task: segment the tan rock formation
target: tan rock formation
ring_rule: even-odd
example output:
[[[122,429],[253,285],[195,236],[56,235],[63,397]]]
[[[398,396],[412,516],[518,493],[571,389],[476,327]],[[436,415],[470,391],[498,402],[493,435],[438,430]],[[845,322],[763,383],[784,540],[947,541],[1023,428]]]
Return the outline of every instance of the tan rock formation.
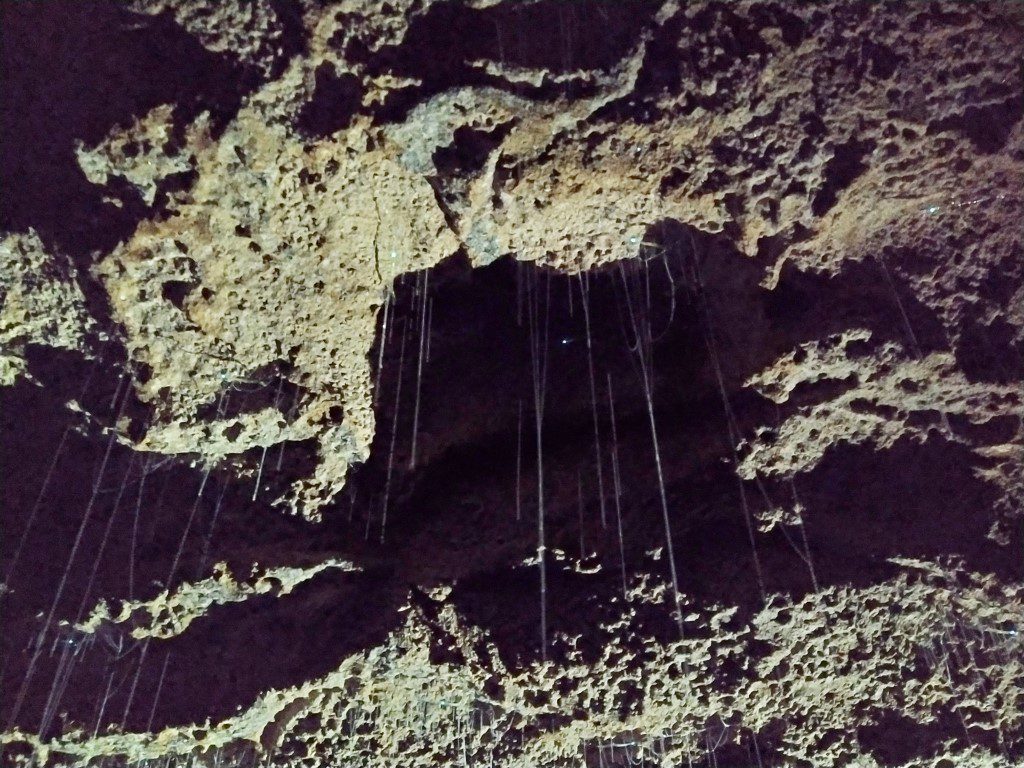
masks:
[[[1024,761],[1024,565],[1024,363],[1024,100],[1024,14],[1011,3],[687,2],[188,0],[45,2],[4,7],[0,226],[0,500],[3,516],[0,652],[0,762],[16,766],[726,766],[1014,766]]]

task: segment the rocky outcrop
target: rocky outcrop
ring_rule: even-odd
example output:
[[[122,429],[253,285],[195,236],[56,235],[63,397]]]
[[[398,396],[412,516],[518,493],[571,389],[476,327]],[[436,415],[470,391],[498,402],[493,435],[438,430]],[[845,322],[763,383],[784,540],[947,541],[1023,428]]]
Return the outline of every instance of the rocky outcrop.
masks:
[[[4,482],[2,686],[0,747],[11,764],[466,765],[1015,765],[1024,755],[1021,690],[1024,272],[1020,239],[1024,146],[1021,58],[1024,16],[1011,4],[577,2],[205,2],[108,2],[4,7],[0,346]]]

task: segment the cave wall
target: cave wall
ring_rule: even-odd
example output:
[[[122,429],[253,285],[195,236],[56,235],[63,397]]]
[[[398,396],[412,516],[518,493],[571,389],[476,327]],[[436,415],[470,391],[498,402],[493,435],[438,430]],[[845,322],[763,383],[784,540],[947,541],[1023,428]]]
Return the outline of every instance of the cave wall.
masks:
[[[0,486],[4,534],[0,542],[0,749],[10,765],[1016,765],[1024,758],[1022,501],[1024,497],[1022,207],[1024,14],[1014,3],[918,3],[354,1],[46,0],[2,5],[0,107]]]

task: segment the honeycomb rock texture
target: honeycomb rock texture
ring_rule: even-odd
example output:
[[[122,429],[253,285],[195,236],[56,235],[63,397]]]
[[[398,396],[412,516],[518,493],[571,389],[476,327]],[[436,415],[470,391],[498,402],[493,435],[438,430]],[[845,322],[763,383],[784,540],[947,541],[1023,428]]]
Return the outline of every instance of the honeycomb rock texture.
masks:
[[[0,649],[0,763],[6,766],[510,766],[1004,767],[1024,765],[1024,16],[1017,2],[577,0],[40,0],[0,5]]]

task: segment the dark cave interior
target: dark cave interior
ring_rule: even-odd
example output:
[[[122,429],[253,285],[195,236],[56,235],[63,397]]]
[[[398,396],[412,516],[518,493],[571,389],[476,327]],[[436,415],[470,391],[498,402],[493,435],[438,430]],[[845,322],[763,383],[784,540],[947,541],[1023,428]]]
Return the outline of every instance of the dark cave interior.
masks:
[[[208,472],[187,458],[146,455],[107,435],[117,421],[142,434],[150,408],[123,385],[116,350],[96,361],[40,349],[30,359],[34,382],[2,391],[5,510],[10,510],[2,560],[16,566],[5,595],[4,687],[16,686],[28,663],[35,615],[53,609],[58,620],[80,621],[100,593],[108,599],[139,598],[208,574],[211,563],[226,561],[235,571],[345,557],[362,572],[324,572],[279,601],[268,596],[216,608],[146,660],[147,646],[117,624],[88,639],[66,627],[38,657],[36,675],[66,684],[63,708],[72,720],[139,728],[192,722],[198,713],[226,717],[267,688],[289,686],[331,670],[345,655],[379,642],[393,628],[410,589],[427,611],[433,586],[453,582],[452,599],[466,619],[488,630],[504,659],[513,666],[538,659],[537,466],[531,337],[544,352],[543,472],[549,653],[558,658],[571,650],[562,638],[581,636],[574,650],[593,658],[602,640],[587,629],[623,609],[623,582],[647,574],[667,580],[666,539],[642,366],[646,359],[680,590],[697,605],[737,605],[746,619],[770,592],[800,597],[817,586],[875,584],[895,572],[887,557],[956,557],[1011,576],[1020,574],[1013,547],[986,540],[984,511],[995,493],[971,471],[979,459],[935,427],[923,444],[904,438],[885,452],[854,445],[835,447],[813,471],[788,482],[773,478],[737,483],[729,429],[748,437],[850,384],[832,382],[801,390],[781,408],[742,385],[749,374],[829,319],[845,328],[860,320],[879,333],[900,333],[900,325],[882,309],[887,286],[879,279],[787,275],[773,292],[762,287],[759,267],[730,249],[726,241],[668,222],[651,229],[640,259],[587,274],[567,275],[507,258],[473,271],[460,257],[396,280],[387,330],[381,322],[371,360],[382,360],[376,400],[378,430],[369,461],[354,470],[346,490],[317,526],[283,515],[268,502],[315,461],[315,446],[300,441],[263,458],[260,495],[252,501],[256,450]],[[240,413],[269,403],[287,369],[253,372],[251,384],[227,391],[223,410]],[[766,507],[791,504],[798,493],[803,524],[758,531],[754,519]],[[670,607],[647,607],[633,619],[667,643],[678,633]],[[36,728],[46,704],[45,687],[22,706],[18,724]],[[88,514],[64,588],[52,603],[84,510]],[[131,706],[132,690],[162,688],[159,707]],[[919,338],[932,343],[924,310],[912,307]],[[74,679],[60,681],[65,654],[75,654]],[[111,686],[107,711],[97,713],[95,692]],[[29,426],[37,437],[27,446],[8,438]],[[72,399],[97,418],[91,422],[62,406]],[[417,423],[417,465],[411,466],[413,423]],[[608,386],[614,394],[614,447]],[[49,472],[60,482],[39,485]]]

